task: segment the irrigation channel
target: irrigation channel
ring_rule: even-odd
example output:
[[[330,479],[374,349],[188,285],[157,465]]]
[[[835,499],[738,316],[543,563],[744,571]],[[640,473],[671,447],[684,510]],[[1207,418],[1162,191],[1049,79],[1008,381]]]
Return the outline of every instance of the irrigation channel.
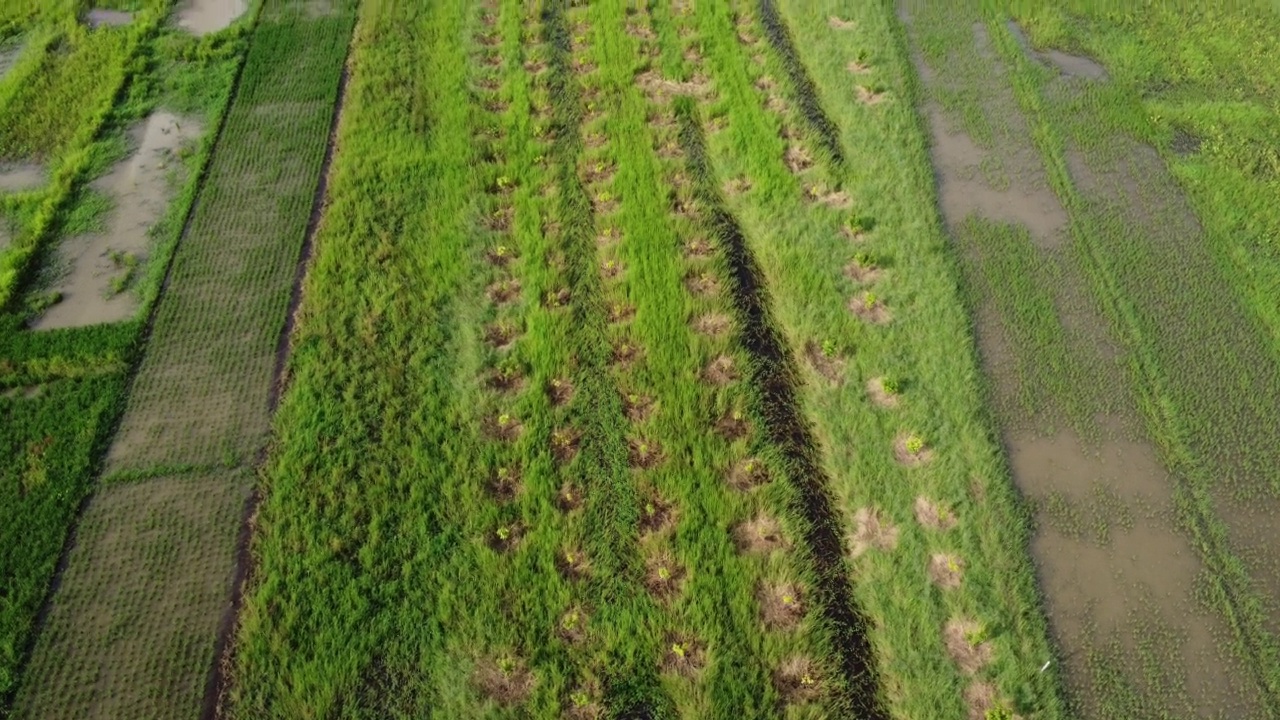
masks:
[[[1095,126],[1088,109],[1109,82],[1107,70],[1089,58],[1036,47],[1006,15],[983,12],[977,3],[900,3],[922,88],[916,101],[930,135],[941,210],[960,262],[993,407],[1015,481],[1035,509],[1036,530],[1032,548],[1046,607],[1076,711],[1087,717],[1276,717],[1280,709],[1276,644],[1278,574],[1257,542],[1276,531],[1277,363],[1250,311],[1235,299],[1184,196],[1155,150],[1119,132]]]

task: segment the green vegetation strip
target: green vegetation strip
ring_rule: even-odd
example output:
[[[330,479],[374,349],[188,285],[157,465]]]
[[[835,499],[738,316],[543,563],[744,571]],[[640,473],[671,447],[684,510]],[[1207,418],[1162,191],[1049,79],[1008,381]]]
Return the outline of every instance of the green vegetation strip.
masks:
[[[328,16],[309,17],[300,5],[282,0],[264,5],[227,123],[187,233],[176,252],[164,292],[155,314],[147,349],[131,388],[127,408],[107,459],[108,473],[179,463],[230,464],[252,460],[265,441],[269,427],[269,398],[278,339],[285,320],[296,264],[310,212],[352,21],[352,11],[340,7]]]

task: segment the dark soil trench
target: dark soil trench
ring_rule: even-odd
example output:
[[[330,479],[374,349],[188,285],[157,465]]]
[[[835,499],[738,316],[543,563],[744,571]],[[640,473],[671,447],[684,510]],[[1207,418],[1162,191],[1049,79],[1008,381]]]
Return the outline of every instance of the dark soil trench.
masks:
[[[908,0],[899,5],[923,91],[918,109],[930,138],[939,204],[962,274],[994,417],[1017,488],[1036,510],[1031,550],[1072,707],[1083,717],[1257,717],[1257,689],[1227,645],[1232,629],[1203,602],[1205,567],[1180,518],[1175,495],[1178,480],[1164,465],[1159,448],[1149,439],[1131,374],[1127,370],[1127,345],[1094,296],[1083,250],[1071,232],[1073,219],[1050,186],[1044,164],[1013,91],[1009,76],[978,13],[947,9],[925,0]],[[1035,53],[1016,35],[1032,58],[1074,82],[1106,82],[1105,72],[1093,61],[1057,52]],[[955,106],[971,101],[988,124],[982,133]],[[1048,311],[1031,319],[1024,311],[1031,304]],[[951,42],[944,52],[937,48],[943,35]]]

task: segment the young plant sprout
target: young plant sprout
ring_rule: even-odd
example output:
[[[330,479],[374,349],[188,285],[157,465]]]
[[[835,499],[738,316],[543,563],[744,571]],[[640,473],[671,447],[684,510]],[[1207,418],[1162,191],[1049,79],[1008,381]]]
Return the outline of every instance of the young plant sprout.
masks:
[[[830,339],[824,339],[822,343],[821,351],[824,356],[830,359],[834,357],[837,353],[837,347],[835,342]]]
[[[906,439],[905,446],[907,451],[914,455],[914,454],[918,454],[924,449],[924,440],[920,436],[913,434]]]

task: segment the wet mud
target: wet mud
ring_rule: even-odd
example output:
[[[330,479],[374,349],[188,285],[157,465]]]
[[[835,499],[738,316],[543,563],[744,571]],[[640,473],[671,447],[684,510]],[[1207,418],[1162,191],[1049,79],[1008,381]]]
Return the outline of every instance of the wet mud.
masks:
[[[85,19],[86,23],[90,28],[111,27],[118,27],[126,25],[132,22],[134,13],[108,9],[95,8],[88,11]]]
[[[1068,76],[1097,80],[1106,80],[1108,76],[1104,67],[1093,59],[1084,56],[1071,54],[1052,48],[1041,51],[1034,49],[1022,28],[1015,21],[1008,21],[1007,26],[1021,48],[1028,56],[1044,65],[1051,67]]]
[[[180,5],[176,15],[177,26],[197,36],[219,31],[229,26],[247,11],[247,0],[187,0]]]
[[[171,175],[183,167],[177,153],[200,135],[201,129],[197,123],[166,112],[157,112],[130,130],[131,141],[136,150],[107,174],[91,183],[94,189],[111,197],[115,205],[108,218],[104,231],[64,239],[57,249],[55,263],[57,278],[48,289],[59,293],[61,300],[47,309],[32,325],[36,329],[76,327],[128,320],[137,310],[137,298],[129,290],[130,283],[143,271],[152,241],[148,233],[164,215],[174,189]]]
[[[12,163],[0,163],[0,192],[7,193],[27,191],[40,187],[46,180],[44,168],[40,165],[27,163],[20,164]]]
[[[1251,690],[1227,646],[1228,627],[1199,602],[1204,567],[1198,552],[1181,528],[1174,503],[1175,480],[1163,465],[1156,447],[1146,436],[1125,366],[1125,346],[1091,294],[1090,278],[1068,231],[1069,215],[1049,185],[1043,163],[1012,90],[1007,70],[995,53],[985,26],[921,0],[906,0],[898,12],[917,48],[923,33],[950,34],[954,44],[942,58],[914,57],[926,93],[920,111],[927,122],[942,214],[965,273],[984,372],[1015,484],[1036,509],[1032,552],[1060,662],[1073,703],[1084,717],[1097,717],[1135,697],[1132,717],[1185,716],[1208,717],[1226,709],[1245,717],[1252,705]],[[1001,303],[985,267],[997,261],[969,224],[973,221],[1024,229],[1030,246],[1018,249],[1043,282],[1037,289],[1051,300],[1053,339],[1070,369],[1050,368],[1033,354],[1042,339],[1022,336],[1007,297]],[[1058,52],[1034,56],[1071,76],[1100,79],[1106,74],[1090,60]],[[972,28],[972,36],[957,40],[959,24]],[[957,96],[976,105],[959,112]],[[988,125],[974,128],[974,110]]]

